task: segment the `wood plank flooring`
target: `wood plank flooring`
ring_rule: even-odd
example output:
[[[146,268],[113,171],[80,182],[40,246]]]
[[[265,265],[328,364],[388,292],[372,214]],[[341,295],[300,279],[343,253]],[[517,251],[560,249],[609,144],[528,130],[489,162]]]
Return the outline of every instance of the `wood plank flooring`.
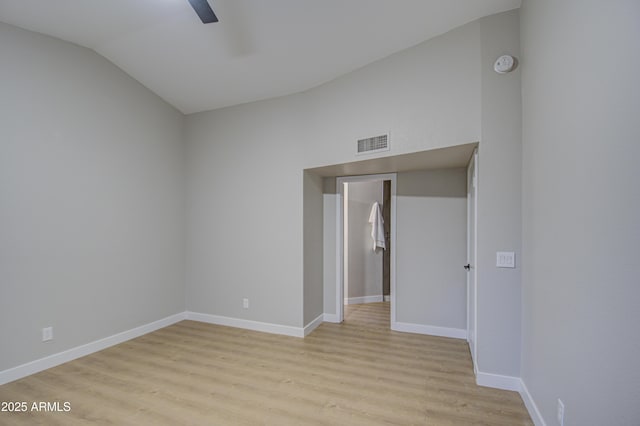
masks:
[[[133,425],[413,425],[533,425],[518,393],[475,386],[467,343],[459,340],[389,331],[389,303],[347,305],[344,324],[323,324],[304,339],[255,332],[189,321],[182,322],[102,351],[0,387],[0,401],[49,402],[70,402],[71,410],[67,412],[0,413],[0,425],[72,425],[95,424]]]

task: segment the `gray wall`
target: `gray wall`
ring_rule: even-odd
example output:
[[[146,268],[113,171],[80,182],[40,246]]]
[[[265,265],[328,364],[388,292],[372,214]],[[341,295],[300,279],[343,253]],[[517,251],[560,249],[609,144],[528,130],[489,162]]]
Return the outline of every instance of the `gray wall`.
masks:
[[[466,262],[466,168],[398,173],[397,185],[397,211],[396,260],[397,264],[396,293],[397,322],[461,329],[466,329],[466,274],[463,266]]]
[[[383,249],[377,248],[374,252],[369,219],[373,203],[377,201],[382,207],[383,197],[383,184],[381,180],[376,182],[352,182],[347,184],[349,194],[344,198],[348,210],[345,222],[348,222],[346,232],[348,243],[345,248],[346,255],[345,268],[349,267],[346,283],[348,294],[345,294],[345,298],[350,298],[372,296],[382,296],[382,271]]]
[[[187,116],[186,125],[188,185],[187,308],[193,311],[292,326],[303,326],[303,284],[303,169],[354,161],[356,139],[389,131],[391,135],[391,151],[374,156],[394,155],[480,141],[480,197],[484,197],[478,216],[479,272],[478,341],[480,366],[483,371],[518,376],[520,356],[520,273],[495,269],[496,250],[520,250],[520,124],[519,71],[494,79],[492,65],[498,52],[518,55],[518,11],[469,23],[450,32],[379,61],[319,87],[300,94]],[[335,283],[327,273],[335,262],[335,241],[331,241],[328,223],[336,219],[324,217],[323,222],[323,257],[328,263],[317,268],[307,264],[325,284],[324,301],[328,302]],[[330,213],[333,194],[323,194],[324,211]],[[323,304],[325,313],[335,314],[335,301]],[[250,310],[241,309],[243,296],[252,299]]]
[[[481,19],[481,50],[482,112],[481,116],[482,134],[479,146],[478,176],[477,257],[477,367],[480,372],[520,377],[520,365],[521,274],[520,269],[521,227],[521,123],[520,68],[508,74],[497,74],[493,69],[494,60],[505,53],[519,58],[519,10],[514,10]],[[496,251],[513,251],[516,255],[516,269],[496,268]]]
[[[187,257],[188,261],[187,308],[192,311],[293,326],[303,326],[303,229],[303,169],[317,166],[347,162],[357,159],[355,152],[357,138],[384,130],[392,133],[391,150],[385,156],[480,140],[480,124],[479,25],[475,22],[394,55],[305,93],[187,116],[186,120],[188,207]],[[335,247],[323,246],[323,260],[335,256]],[[242,297],[250,298],[250,310],[242,309]],[[308,267],[324,272],[322,261],[318,256],[319,268]]]
[[[3,301],[12,300],[11,306],[3,311],[2,333],[16,340],[3,365],[12,365],[105,336],[183,310],[188,310],[285,325],[302,326],[322,304],[311,295],[326,278],[324,260],[336,255],[324,244],[322,255],[305,257],[304,231],[319,234],[320,221],[312,215],[305,225],[303,169],[355,160],[355,139],[388,131],[392,134],[391,151],[380,155],[395,155],[480,140],[481,160],[493,165],[481,173],[482,189],[495,199],[512,177],[515,140],[490,137],[491,122],[484,115],[495,103],[482,101],[492,92],[484,74],[487,60],[504,40],[487,37],[487,31],[504,20],[513,22],[513,13],[486,20],[476,21],[363,68],[305,93],[188,116],[182,133],[182,116],[113,66],[89,50],[3,25],[2,54],[9,59],[3,66],[2,130],[8,135],[2,142],[2,197],[3,257]],[[503,224],[519,217],[519,206],[509,203],[482,210],[478,226],[487,244],[480,243],[480,257],[492,261]],[[485,359],[495,372],[512,373],[517,352],[510,327],[485,334],[491,340]],[[479,309],[496,316],[501,324],[519,320],[511,304],[514,293],[501,293],[503,281],[494,274],[482,278],[492,290]],[[182,137],[186,142],[186,221],[182,209]],[[39,342],[41,326],[54,325],[56,342],[44,345]],[[29,319],[22,326],[14,325],[18,312]],[[242,297],[249,297],[251,309],[242,310]],[[182,284],[184,258],[187,262],[185,293]],[[181,239],[186,222],[186,250]],[[324,209],[331,203],[323,194]]]
[[[182,115],[109,62],[91,51],[68,43],[0,23],[0,227],[0,371],[184,311],[184,244]],[[54,326],[54,341],[41,343],[41,328]]]
[[[323,181],[321,177],[305,170],[303,177],[303,197],[304,231],[303,235],[304,279],[303,297],[304,305],[304,325],[308,324],[319,316],[323,314],[323,210]]]
[[[305,106],[297,95],[192,115],[186,117],[188,213],[187,228],[187,308],[191,311],[297,327],[303,326],[303,172],[302,151],[304,140],[300,131],[305,122],[301,112]],[[242,298],[250,299],[250,309],[242,309]]]
[[[336,300],[337,267],[336,256],[336,236],[337,218],[336,205],[337,201],[336,190],[336,178],[323,178],[323,309],[325,314],[333,315],[337,315]]]
[[[393,155],[480,141],[481,124],[480,119],[481,88],[480,63],[480,24],[475,21],[364,67],[305,93],[307,119],[298,143],[304,145],[304,160],[305,168],[343,163],[379,156]],[[357,139],[387,132],[391,133],[390,152],[363,157],[355,155]]]
[[[320,224],[318,178],[303,175],[303,168],[353,161],[355,139],[391,130],[393,155],[480,140],[478,356],[480,371],[521,376],[548,424],[554,424],[557,397],[565,401],[567,425],[632,424],[640,417],[640,370],[636,367],[640,292],[636,273],[640,204],[635,163],[639,153],[640,86],[636,83],[640,60],[640,5],[635,1],[524,0],[521,34],[516,11],[485,18],[380,61],[303,94],[189,116],[186,129],[188,173],[187,288],[184,284],[184,244],[182,116],[103,58],[86,49],[0,23],[0,94],[0,342],[0,369],[8,368],[183,311],[186,307],[194,311],[301,326],[322,310],[335,313],[335,182],[326,178]],[[508,75],[495,75],[490,66],[504,52],[518,56],[519,34],[522,38],[522,116],[520,112],[520,68]],[[516,270],[496,270],[494,257],[497,250],[516,251]],[[54,326],[55,341],[43,345],[40,332],[43,326]],[[414,320],[446,326],[460,322],[425,317]],[[251,297],[251,310],[241,310],[241,297]],[[412,196],[400,195],[399,216],[403,206]],[[324,303],[320,302],[319,282],[324,282]],[[322,234],[322,254],[315,243]],[[523,147],[520,153],[520,116]]]
[[[640,66],[640,3],[636,1],[525,0],[522,8],[523,120],[523,250],[522,377],[548,425],[555,425],[556,401],[561,398],[565,405],[565,425],[637,425],[640,418],[640,371],[638,367],[640,310],[640,288],[638,276],[638,244],[640,240],[640,194],[637,163],[640,156],[640,85],[638,81]]]

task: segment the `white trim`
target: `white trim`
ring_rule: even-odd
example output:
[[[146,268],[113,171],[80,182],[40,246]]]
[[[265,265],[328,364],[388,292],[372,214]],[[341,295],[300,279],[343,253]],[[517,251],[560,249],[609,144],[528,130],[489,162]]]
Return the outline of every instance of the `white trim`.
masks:
[[[85,344],[39,359],[0,372],[0,385],[14,381],[73,360],[99,351],[157,330],[172,325],[185,319],[185,313],[180,313],[125,331]]]
[[[520,379],[520,387],[521,385],[520,394],[532,420],[536,426],[547,426],[535,402],[526,385],[522,379]]]
[[[396,260],[397,246],[396,242],[397,204],[397,174],[393,173],[391,181],[391,205],[390,244],[391,246],[390,261],[390,321],[391,325],[395,324],[397,320],[396,301]]]
[[[304,327],[303,332],[303,336],[305,337],[311,333],[313,331],[320,325],[321,325],[324,319],[324,316],[325,315],[321,314]]]
[[[389,295],[384,295],[383,297],[383,301],[386,302],[390,302],[391,298],[391,296]]]
[[[476,381],[477,385],[487,387],[520,392],[521,388],[521,381],[519,377],[502,375],[489,373],[478,372],[476,376]]]
[[[337,319],[336,323],[342,323],[344,316],[344,306],[343,302],[344,296],[344,286],[343,282],[344,274],[344,220],[343,216],[344,212],[343,208],[344,190],[344,184],[338,177],[336,180],[336,242],[336,311]]]
[[[323,316],[323,320],[324,322],[335,323],[340,323],[339,319],[337,314],[324,313]]]
[[[342,228],[343,228],[342,235],[342,250],[343,254],[342,259],[342,270],[343,272],[341,276],[343,281],[343,292],[342,294],[346,296],[350,294],[349,289],[349,279],[350,275],[349,260],[349,217],[350,211],[348,207],[350,203],[350,189],[349,185],[342,184],[343,191]]]
[[[474,370],[477,372],[479,368],[477,345],[479,333],[478,320],[478,271],[479,267],[478,256],[478,216],[479,190],[479,148],[475,148],[473,156],[474,160],[474,175],[475,183],[474,187],[475,191],[474,214],[474,263],[475,263],[473,272],[474,276],[474,314],[473,345],[473,354]]]
[[[340,177],[336,177],[336,192],[337,196],[336,207],[336,266],[336,301],[338,322],[342,322],[344,318],[344,270],[344,213],[343,209],[344,199],[344,183],[349,182],[366,182],[391,180],[391,205],[390,244],[392,249],[390,263],[390,270],[391,316],[390,320],[392,328],[396,321],[396,302],[395,298],[396,290],[396,218],[396,201],[397,173],[381,174]]]
[[[478,195],[479,191],[478,178],[478,148],[475,148],[471,159],[467,168],[467,183],[471,177],[471,190],[474,194],[474,203],[471,205],[468,191],[467,196],[467,263],[472,264],[470,272],[467,273],[467,338],[471,355],[474,372],[478,376],[478,356],[477,351],[478,329],[477,303],[478,297],[478,261],[477,257],[478,225]],[[471,209],[473,209],[473,227],[474,235],[472,248],[470,242],[470,232],[471,224],[469,220]],[[474,299],[470,300],[471,296],[470,274],[473,274]],[[472,302],[473,304],[473,330],[471,326],[470,313]],[[473,175],[469,177],[469,169],[473,164]],[[473,262],[470,261],[471,253],[473,253]]]
[[[469,343],[469,335],[467,335],[467,341],[469,348],[472,361],[472,365],[474,374],[474,376],[477,376],[478,372],[477,363],[476,359],[470,344]]]
[[[187,310],[185,319],[219,325],[233,327],[274,334],[286,335],[300,338],[304,337],[304,329],[301,327],[296,327],[250,320],[193,312]]]
[[[465,329],[452,328],[417,324],[400,322],[392,323],[391,329],[395,331],[405,332],[428,335],[461,339],[466,339],[467,333]]]
[[[547,426],[536,404],[525,383],[520,377],[510,376],[488,373],[478,372],[476,375],[476,384],[481,386],[519,392],[520,395],[535,426]]]
[[[470,170],[469,169],[470,165],[473,160],[473,155],[472,158],[467,166],[467,200],[466,235],[466,258],[467,264],[470,264],[471,250],[471,219],[470,221],[471,213],[471,201],[470,197],[472,189],[470,187],[469,182],[470,178],[469,174]],[[471,308],[470,299],[471,295],[470,286],[471,282],[470,277],[470,271],[466,273],[467,294],[466,301],[466,327],[468,336],[467,340],[469,343],[469,338],[471,334],[470,325],[471,324],[470,317]],[[470,346],[470,351],[473,359],[473,351]]]
[[[353,297],[344,299],[344,305],[361,304],[372,303],[383,302],[383,295],[375,295],[373,296]]]
[[[101,339],[58,353],[11,368],[0,372],[0,385],[14,381],[124,342],[169,326],[184,320],[190,320],[263,332],[299,337],[304,337],[309,334],[323,322],[340,323],[338,315],[326,313],[320,315],[303,328],[254,321],[186,311]],[[489,387],[519,392],[533,421],[536,426],[547,426],[536,404],[525,383],[518,377],[479,372],[476,375],[476,383],[480,386]],[[407,323],[395,322],[391,330],[462,339],[466,339],[466,330]]]

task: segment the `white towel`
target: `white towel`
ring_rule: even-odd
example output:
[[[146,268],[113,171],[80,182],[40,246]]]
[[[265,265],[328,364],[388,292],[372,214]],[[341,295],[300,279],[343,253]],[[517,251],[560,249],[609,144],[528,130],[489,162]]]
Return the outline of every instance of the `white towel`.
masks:
[[[386,249],[384,234],[384,222],[380,206],[378,202],[375,202],[372,207],[369,219],[369,223],[372,224],[371,236],[373,240],[373,250],[375,251],[377,247],[384,249]]]

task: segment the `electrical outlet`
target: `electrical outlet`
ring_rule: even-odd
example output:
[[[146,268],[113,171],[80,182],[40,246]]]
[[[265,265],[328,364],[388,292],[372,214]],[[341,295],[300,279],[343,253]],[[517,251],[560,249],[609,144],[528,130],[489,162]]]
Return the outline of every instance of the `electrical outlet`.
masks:
[[[47,327],[42,329],[42,341],[44,342],[53,340],[53,328],[51,327]]]
[[[248,309],[249,307],[249,299],[247,298],[243,298],[243,307],[244,309]]]
[[[559,399],[558,398],[557,405],[557,419],[559,426],[564,426],[564,412],[565,408],[563,402]]]

